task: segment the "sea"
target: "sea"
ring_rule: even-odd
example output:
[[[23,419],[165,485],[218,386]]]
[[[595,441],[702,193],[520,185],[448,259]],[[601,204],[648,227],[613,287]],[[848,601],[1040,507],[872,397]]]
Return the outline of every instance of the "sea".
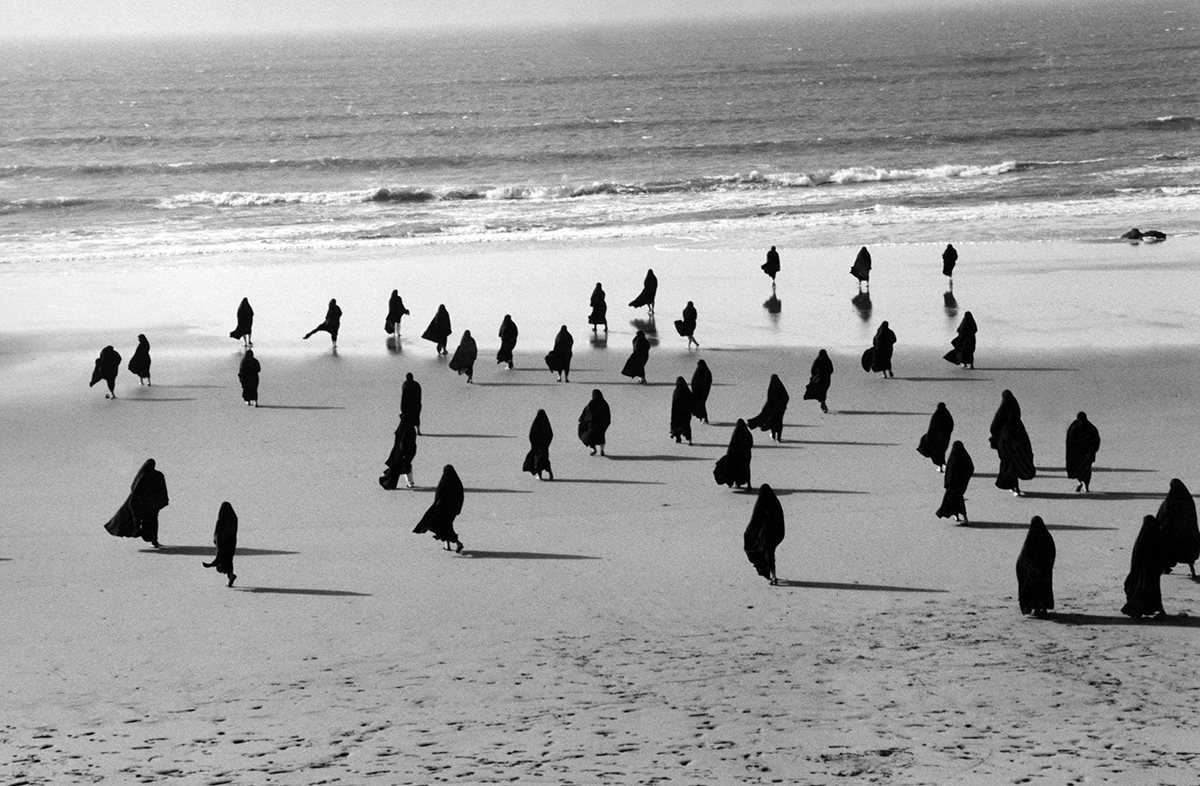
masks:
[[[189,260],[209,254],[539,241],[579,243],[720,235],[791,247],[1015,239],[1108,240],[1134,226],[1184,236],[1200,229],[1200,5],[1190,0],[1148,2],[997,4],[982,10],[908,10],[767,20],[525,30],[453,30],[332,35],[6,42],[0,49],[0,267],[81,269],[106,260]]]

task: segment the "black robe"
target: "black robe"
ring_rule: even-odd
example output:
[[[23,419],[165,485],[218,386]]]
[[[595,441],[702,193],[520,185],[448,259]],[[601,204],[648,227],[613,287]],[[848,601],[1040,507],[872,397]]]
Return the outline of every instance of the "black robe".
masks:
[[[598,283],[592,293],[590,299],[590,304],[591,312],[588,319],[589,323],[594,326],[603,325],[607,328],[607,320],[606,316],[607,312],[606,296],[600,284]]]
[[[461,481],[452,465],[445,465],[442,475],[437,485],[433,502],[414,529],[415,535],[431,531],[436,540],[448,543],[458,542],[458,537],[453,525],[456,517],[461,513],[464,501],[464,489]]]
[[[243,298],[237,310],[237,327],[229,334],[231,338],[238,339],[251,335],[253,326],[254,312],[249,303],[247,298]]]
[[[1000,489],[1015,490],[1018,486],[1018,480],[1031,480],[1037,475],[1030,439],[1019,415],[1013,413],[1001,431],[998,442],[998,450],[1000,465],[995,484]]]
[[[670,420],[670,436],[678,442],[680,438],[688,440],[689,445],[692,441],[691,424],[693,408],[692,394],[683,377],[678,377],[672,397]]]
[[[1046,527],[1041,517],[1034,515],[1016,563],[1016,572],[1018,583],[1018,602],[1022,614],[1036,613],[1054,608],[1053,581],[1053,571],[1056,555],[1055,543],[1051,534]]]
[[[944,276],[951,277],[958,258],[958,251],[950,244],[948,244],[942,255],[943,268],[942,271]]]
[[[162,473],[155,468],[155,461],[149,458],[137,472],[131,486],[130,493],[122,505],[105,527],[111,535],[119,537],[140,537],[147,542],[156,544],[158,536],[158,512],[170,504],[165,479]]]
[[[213,542],[216,547],[216,555],[211,563],[206,563],[206,566],[213,567],[220,573],[232,577],[234,572],[233,560],[235,555],[237,545],[238,517],[229,502],[223,502],[220,507],[214,531]]]
[[[573,351],[573,337],[563,325],[555,338],[554,345],[550,353],[545,356],[545,362],[550,371],[569,375]]]
[[[696,328],[697,320],[697,311],[693,305],[689,303],[684,309],[682,315],[682,319],[674,321],[675,327],[679,335],[683,337],[692,337]]]
[[[93,386],[103,380],[111,392],[114,390],[116,378],[119,372],[121,356],[111,345],[103,348],[94,363],[94,368],[89,387]]]
[[[385,464],[387,468],[380,478],[380,484],[384,489],[391,490],[397,488],[399,477],[412,472],[412,463],[417,451],[417,436],[415,427],[408,418],[401,416],[399,424],[394,433],[394,444]]]
[[[873,338],[872,347],[871,366],[870,371],[875,372],[891,371],[894,346],[897,340],[896,334],[887,326],[881,325]]]
[[[780,257],[774,246],[766,253],[766,261],[760,268],[774,281],[781,268],[780,261]]]
[[[456,371],[459,375],[466,374],[469,382],[473,377],[473,367],[478,355],[477,344],[468,331],[464,331],[459,344],[448,364],[450,369]]]
[[[1087,418],[1084,413],[1079,413],[1076,420],[1071,423],[1066,433],[1065,454],[1065,465],[1067,477],[1089,485],[1092,477],[1092,467],[1101,443],[1101,438],[1097,429]]]
[[[390,334],[396,331],[401,322],[403,316],[409,314],[409,310],[405,307],[401,297],[395,289],[389,299],[388,312],[385,322],[385,332]]]
[[[261,369],[261,365],[251,351],[247,351],[239,366],[238,377],[242,387],[242,397],[245,402],[256,402],[258,398],[259,377]]]
[[[150,352],[150,344],[144,335],[140,335],[137,348],[135,350],[127,366],[128,370],[136,375],[140,378],[146,378],[150,376],[151,359]]]
[[[401,385],[400,414],[410,418],[414,428],[419,431],[421,425],[422,395],[421,385],[413,379],[407,378]]]
[[[580,415],[578,427],[578,436],[585,446],[592,448],[605,444],[606,432],[611,424],[611,411],[609,405],[600,392],[596,390]]]
[[[529,436],[530,448],[523,462],[522,470],[538,476],[541,472],[552,472],[551,463],[549,457],[549,448],[553,438],[553,430],[544,409],[539,411],[531,425]]]
[[[340,320],[342,315],[342,311],[335,301],[331,301],[327,309],[324,321],[310,332],[306,338],[317,332],[326,332],[330,334],[332,341],[336,343],[340,327]]]
[[[698,361],[691,380],[692,406],[693,415],[702,422],[708,423],[707,400],[711,391],[713,380],[712,375],[705,361],[702,359]]]
[[[1185,485],[1178,479],[1172,479],[1169,490],[1157,513],[1156,518],[1160,528],[1162,551],[1162,566],[1166,571],[1178,564],[1188,564],[1192,575],[1195,576],[1195,564],[1200,558],[1200,532],[1197,525],[1197,511],[1194,499]]]
[[[968,312],[958,327],[956,337],[951,341],[953,349],[943,356],[946,361],[959,365],[973,365],[976,342],[977,325],[972,315]]]
[[[748,525],[744,533],[744,549],[747,557],[760,576],[769,579],[774,584],[776,580],[775,550],[785,537],[785,524],[783,510],[778,498],[769,484],[764,483],[760,487],[757,499]]]
[[[452,331],[451,322],[448,312],[443,305],[440,305],[435,315],[422,335],[423,338],[432,342],[440,348],[444,347]]]
[[[831,382],[831,377],[834,369],[831,359],[822,351],[814,361],[810,370],[810,379],[806,386],[805,392],[803,396],[803,400],[815,400],[822,404],[825,403]]]
[[[872,264],[871,254],[866,247],[862,247],[858,253],[850,271],[853,276],[861,282],[869,281]]]
[[[773,374],[769,383],[766,401],[760,413],[747,421],[747,427],[767,431],[776,439],[781,439],[784,417],[790,398],[788,391],[778,376]]]
[[[627,377],[645,379],[645,368],[649,358],[650,344],[643,331],[638,331],[633,340],[633,352],[624,365],[621,374]]]
[[[993,450],[997,450],[1000,432],[1003,427],[1007,422],[1011,413],[1015,412],[1019,418],[1022,412],[1019,403],[1011,391],[1005,390],[1002,394],[1002,400],[995,413],[990,425],[990,432],[989,443]]]
[[[930,459],[932,463],[940,467],[946,462],[946,452],[950,445],[951,437],[954,427],[954,420],[944,403],[939,403],[935,411],[931,417],[927,431],[920,439],[917,448],[917,452]]]
[[[746,485],[749,489],[751,485],[751,465],[753,437],[745,421],[739,420],[735,426],[725,455],[717,460],[713,472],[715,483],[729,487]]]
[[[513,363],[513,355],[519,332],[517,326],[510,316],[506,315],[503,320],[498,333],[500,340],[500,347],[497,353],[496,358],[497,363],[506,363],[510,365]]]
[[[956,515],[966,517],[965,494],[975,469],[971,458],[961,441],[957,441],[952,448],[946,462],[943,485],[944,489],[943,499],[936,515],[940,518],[950,518]]]
[[[1127,601],[1120,611],[1125,615],[1135,618],[1164,613],[1161,593],[1160,578],[1162,574],[1161,535],[1159,526],[1154,516],[1145,516],[1132,551],[1130,571],[1123,583]]]
[[[658,283],[657,279],[652,270],[648,270],[644,282],[643,290],[636,298],[628,304],[632,307],[653,306],[655,300]]]

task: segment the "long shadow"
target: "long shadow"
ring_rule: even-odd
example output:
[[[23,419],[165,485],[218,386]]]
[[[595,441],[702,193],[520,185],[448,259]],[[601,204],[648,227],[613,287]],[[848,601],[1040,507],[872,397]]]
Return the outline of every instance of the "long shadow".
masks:
[[[975,377],[925,377],[903,376],[896,376],[895,380],[919,382],[937,382],[960,383],[987,382],[992,381],[991,378]]]
[[[780,579],[777,586],[786,587],[821,589],[870,591],[883,592],[914,593],[947,593],[948,590],[912,587],[825,582],[788,580]]]
[[[348,597],[371,597],[371,594],[350,591],[319,589],[286,588],[266,587],[237,587],[236,589],[242,592],[269,594],[296,595]]]
[[[195,401],[198,399],[191,397],[149,397],[136,396],[132,397],[127,397],[123,399],[124,401],[137,402],[182,402]]]
[[[969,529],[1025,530],[1029,529],[1030,523],[995,522],[971,520],[966,523],[960,524],[958,526]],[[1107,527],[1076,525],[1046,524],[1047,530],[1070,531],[1116,531],[1118,527]]]
[[[462,438],[485,439],[513,439],[517,437],[511,435],[479,434],[441,434],[421,433],[420,437],[439,438]]]
[[[615,461],[711,461],[711,457],[691,456],[665,455],[627,455],[623,456],[619,455],[608,454],[606,458]]]
[[[819,495],[866,495],[871,493],[865,491],[836,489],[819,489],[815,488],[809,489],[795,489],[779,488],[772,486],[774,493],[778,496],[786,496],[796,494]]]
[[[1106,626],[1167,626],[1193,628],[1200,628],[1200,617],[1177,615],[1168,616],[1160,619],[1150,618],[1135,619],[1122,615],[1101,615],[1077,613],[1063,613],[1049,612],[1046,617],[1047,621],[1063,624]]]
[[[232,386],[222,385],[208,385],[200,384],[194,385],[172,384],[162,385],[156,383],[153,388],[173,389],[223,389]]]
[[[1091,470],[1095,473],[1156,473],[1160,471],[1156,469],[1107,467],[1097,467],[1093,466]],[[1065,474],[1067,468],[1063,467],[1045,467],[1037,466],[1038,472],[1056,472]]]
[[[156,549],[152,548],[140,549],[138,553],[148,553],[172,555],[197,556],[212,556],[215,552],[215,546],[210,545],[206,546],[166,546]],[[236,548],[235,557],[252,556],[268,556],[293,555],[301,553],[294,551],[261,549],[249,548]]]
[[[802,444],[819,445],[865,446],[899,446],[899,443],[868,442],[856,441],[845,441],[803,440],[788,440],[790,441]]]
[[[570,554],[512,551],[487,551],[468,549],[463,552],[463,556],[474,558],[495,559],[544,560],[598,560],[602,558],[593,556]]]
[[[11,561],[13,560],[10,558],[0,558],[0,562],[4,562]]]
[[[479,494],[526,494],[533,493],[529,490],[523,489],[492,488],[468,487],[464,489],[464,493]],[[436,488],[432,486],[427,486],[423,487],[414,487],[411,491],[426,493],[431,492],[435,492]]]
[[[834,410],[833,414],[848,415],[892,416],[928,416],[933,413],[928,412],[890,411],[874,411],[852,410]]]
[[[541,383],[529,382],[474,382],[473,384],[478,387],[550,387],[566,383],[559,383],[556,381],[550,381]]]
[[[571,478],[556,478],[554,483],[602,484],[625,485],[665,485],[665,482],[612,479],[593,479]]]
[[[1023,491],[1024,496],[1035,499],[1085,500],[1090,501],[1123,500],[1159,500],[1165,497],[1165,493],[1117,492],[1092,492],[1088,493]]]
[[[1074,368],[1052,367],[977,367],[973,370],[982,371],[993,371],[1010,372],[1023,371],[1046,372],[1074,372],[1079,370]]]
[[[342,410],[346,407],[338,406],[295,405],[260,405],[256,408],[261,409],[296,410]]]

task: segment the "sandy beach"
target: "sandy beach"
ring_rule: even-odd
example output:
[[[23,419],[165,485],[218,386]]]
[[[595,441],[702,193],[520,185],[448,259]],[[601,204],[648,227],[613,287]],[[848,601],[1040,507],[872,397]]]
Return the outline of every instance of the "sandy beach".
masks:
[[[118,262],[79,273],[21,267],[0,278],[0,478],[7,520],[0,537],[4,629],[0,780],[7,784],[118,782],[221,783],[1143,783],[1193,784],[1200,773],[1197,585],[1181,567],[1161,581],[1169,621],[1133,621],[1119,614],[1134,536],[1176,478],[1200,488],[1196,239],[1184,237],[1153,246],[1068,243],[964,244],[951,305],[933,245],[876,247],[869,314],[846,271],[857,247],[784,252],[779,314],[769,313],[760,251],[707,239],[586,248],[514,243],[458,249],[381,249],[375,254],[328,251],[175,261],[134,273]],[[737,419],[757,413],[774,372],[792,394],[781,444],[755,431],[753,484],[770,483],[781,497],[789,532],[778,553],[779,587],[756,576],[741,547],[755,496],[714,485],[711,472]],[[977,469],[966,498],[972,527],[935,518],[943,477],[914,449],[937,402],[946,402]],[[1019,397],[1039,471],[1021,499],[997,488],[987,428],[1004,388]],[[1031,516],[1042,515],[1057,543],[1054,614],[1045,621],[1020,616],[1013,566]],[[153,456],[172,494],[160,520],[161,551],[103,532],[139,465]],[[422,382],[425,402],[412,490],[382,491],[376,481],[389,451],[405,372]],[[467,550],[457,557],[413,530],[447,462],[462,476],[467,500],[456,525]],[[714,373],[709,425],[693,423],[694,446],[668,439],[671,386],[703,357]],[[662,281],[647,386],[619,376],[640,313],[627,307],[649,266]],[[472,386],[418,337],[440,301],[449,306],[457,337],[469,328],[481,346]],[[1083,409],[1104,437],[1090,494],[1076,494],[1063,469],[1064,432]],[[256,305],[255,352],[263,366],[259,409],[242,404],[235,372],[243,351],[228,335],[241,296]],[[227,499],[241,518],[236,587],[206,569],[217,507]],[[614,410],[606,457],[592,457],[575,436],[576,421],[593,388],[601,388]],[[546,409],[555,431],[553,483],[520,472],[536,410]],[[899,333],[894,380],[862,372],[858,357],[882,319]],[[965,310],[981,324],[974,372],[941,359]],[[812,358],[827,346],[835,366],[827,416],[802,396]],[[124,357],[115,402],[87,384],[96,352],[111,342]],[[576,336],[570,384],[557,383],[541,361],[561,323]],[[588,340],[586,298],[597,279],[606,283],[611,328],[606,345]],[[496,330],[506,312],[521,326],[514,371],[495,366]],[[142,388],[124,368],[140,331],[151,339],[154,385]],[[336,356],[325,333],[302,342],[332,296],[346,312]],[[387,346],[381,325],[393,287],[410,306],[399,348]],[[670,325],[688,299],[698,307],[700,350],[689,351]]]

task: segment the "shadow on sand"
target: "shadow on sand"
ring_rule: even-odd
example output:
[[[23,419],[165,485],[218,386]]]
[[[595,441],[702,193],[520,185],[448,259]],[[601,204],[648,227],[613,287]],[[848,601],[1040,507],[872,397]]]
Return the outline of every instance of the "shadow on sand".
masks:
[[[156,384],[152,388],[175,389],[223,389],[232,386],[222,385],[194,384],[195,385],[175,384],[168,384],[164,385]]]
[[[258,587],[235,587],[239,592],[270,594],[345,597],[371,597],[372,594],[339,590],[317,589]]]
[[[866,491],[839,489],[816,489],[818,488],[805,489],[795,488],[795,489],[772,487],[772,489],[777,496],[785,496],[797,494],[816,495],[866,495],[871,493]]]
[[[559,483],[600,484],[627,485],[665,485],[665,482],[653,481],[625,480],[617,479],[595,479],[573,478],[556,478],[554,482]]]
[[[1092,473],[1156,473],[1160,471],[1156,469],[1107,467],[1098,467],[1092,466]],[[1050,472],[1063,473],[1065,478],[1066,467],[1045,467],[1037,466],[1038,472]]]
[[[957,526],[966,529],[1021,530],[1026,531],[1030,528],[1030,523],[995,522],[971,520],[965,523],[958,523]],[[1060,531],[1113,531],[1120,528],[1114,527],[1108,527],[1077,525],[1046,524],[1047,530]]]
[[[471,494],[526,494],[533,493],[529,490],[525,489],[491,488],[482,488],[468,487],[464,489],[464,493]],[[427,493],[436,491],[436,487],[432,486],[418,486],[411,489],[411,491]]]
[[[808,445],[830,445],[853,446],[866,446],[879,447],[886,446],[890,447],[895,446],[899,446],[899,443],[865,442],[861,441],[836,441],[814,440],[787,440],[785,441]]]
[[[1059,624],[1078,625],[1109,626],[1168,626],[1192,628],[1200,628],[1200,617],[1195,617],[1184,615],[1172,615],[1159,618],[1147,618],[1135,619],[1122,615],[1104,615],[1048,612],[1045,620]]]
[[[514,551],[487,551],[466,549],[462,556],[473,558],[496,559],[537,560],[598,560],[602,558],[593,556],[570,554],[532,552]]]
[[[532,382],[473,382],[472,384],[478,387],[549,387],[568,383],[560,383],[556,381],[549,381],[540,383]]]
[[[1050,367],[977,367],[973,370],[982,371],[1018,372],[1022,371],[1043,372],[1074,372],[1079,370],[1074,368]]]
[[[256,408],[261,409],[294,410],[342,410],[346,407],[336,406],[297,405],[260,405]]]
[[[512,439],[517,437],[510,435],[480,434],[441,434],[421,433],[420,437],[437,438],[461,438],[484,439]]]
[[[1023,496],[1033,499],[1083,500],[1092,501],[1123,500],[1160,500],[1165,497],[1165,493],[1119,492],[1092,492],[1088,493],[1023,491]]]
[[[181,402],[196,401],[197,399],[193,397],[158,397],[136,396],[123,398],[124,401],[139,402]]]
[[[992,381],[991,378],[977,377],[927,377],[905,376],[896,376],[895,379],[902,381],[925,382],[943,382],[952,383],[975,382],[987,382]]]
[[[927,412],[893,411],[877,411],[855,410],[834,410],[832,414],[847,415],[891,416],[929,416],[933,413]]]
[[[610,454],[606,456],[609,460],[618,461],[711,461],[711,457],[697,456],[659,455],[614,455]]]
[[[819,589],[844,590],[908,593],[947,593],[948,590],[913,587],[827,582],[803,581],[780,579],[777,586],[784,587]]]
[[[139,553],[147,553],[190,556],[203,556],[210,557],[215,554],[216,548],[212,545],[206,546],[165,546],[156,549],[152,548],[139,549]],[[235,557],[295,555],[301,553],[294,551],[247,548],[236,548]]]

